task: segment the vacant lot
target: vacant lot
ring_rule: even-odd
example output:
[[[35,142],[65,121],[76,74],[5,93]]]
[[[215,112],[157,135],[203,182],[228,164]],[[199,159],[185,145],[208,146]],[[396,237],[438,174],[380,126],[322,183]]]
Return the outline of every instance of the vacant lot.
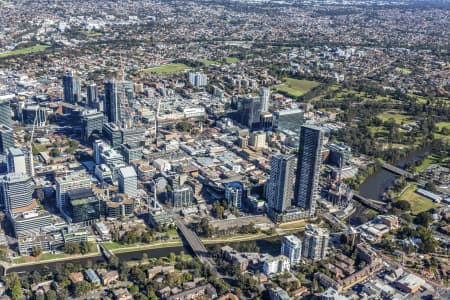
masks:
[[[160,75],[175,74],[183,71],[189,69],[188,65],[182,64],[165,64],[167,65],[163,65],[156,67],[141,70],[143,71],[141,72],[148,73],[152,73]]]
[[[290,78],[285,78],[283,79],[284,83],[283,84],[276,86],[276,90],[283,93],[296,98],[301,96],[305,94],[311,90],[312,89],[320,85],[320,83],[318,82],[306,80],[301,80]]]
[[[400,195],[400,199],[408,201],[411,205],[411,212],[414,216],[415,215],[419,214],[420,212],[427,211],[433,208],[438,207],[438,204],[435,203],[427,198],[422,196],[415,192],[417,188],[415,185],[411,185]]]
[[[43,51],[49,47],[50,46],[44,45],[37,45],[29,47],[28,47],[5,52],[1,53],[0,54],[0,58],[3,58],[13,56],[23,55],[31,53]]]

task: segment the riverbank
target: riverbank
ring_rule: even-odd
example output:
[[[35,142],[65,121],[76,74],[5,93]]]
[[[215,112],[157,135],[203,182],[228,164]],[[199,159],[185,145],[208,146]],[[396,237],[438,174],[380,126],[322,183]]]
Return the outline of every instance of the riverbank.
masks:
[[[180,240],[175,241],[166,241],[150,244],[124,245],[114,242],[102,243],[107,249],[124,261],[134,260],[146,253],[150,257],[157,257],[166,256],[171,252],[179,252],[185,250],[183,242]],[[291,233],[303,231],[305,224],[304,220],[283,225],[272,233],[245,234],[216,238],[201,238],[202,242],[208,246],[219,244],[228,244],[255,241],[263,241],[279,237]],[[35,267],[43,264],[66,263],[87,261],[92,259],[105,260],[100,252],[83,255],[70,255],[62,253],[58,254],[43,254],[46,259],[42,259],[33,261],[20,261],[24,258],[19,257],[15,263],[4,263],[3,266],[6,270],[19,268],[24,271],[23,267],[31,266]]]
[[[95,253],[90,253],[82,255],[81,254],[77,255],[73,255],[64,253],[58,253],[54,254],[48,253],[42,254],[42,257],[35,258],[26,256],[27,257],[18,257],[16,261],[13,258],[13,263],[6,263],[8,268],[18,266],[36,265],[37,264],[50,263],[61,262],[80,259],[87,259],[101,256],[101,252],[93,252]]]

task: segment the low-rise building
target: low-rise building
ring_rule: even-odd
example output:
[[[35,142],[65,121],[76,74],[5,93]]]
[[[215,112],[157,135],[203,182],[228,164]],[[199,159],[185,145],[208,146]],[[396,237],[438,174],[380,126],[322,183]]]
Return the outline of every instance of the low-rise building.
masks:
[[[268,276],[272,276],[281,273],[288,271],[290,271],[290,265],[289,258],[283,255],[278,255],[280,256],[272,257],[268,257],[264,262],[263,266],[263,270],[264,274]]]

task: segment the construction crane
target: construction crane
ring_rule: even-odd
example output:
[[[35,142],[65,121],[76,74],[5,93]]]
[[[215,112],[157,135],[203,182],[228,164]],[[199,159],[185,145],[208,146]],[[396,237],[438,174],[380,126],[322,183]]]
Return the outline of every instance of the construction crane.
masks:
[[[157,141],[158,135],[158,118],[160,110],[161,102],[161,98],[158,98],[157,103],[156,111],[155,116],[154,128],[155,138],[155,145],[158,146],[158,139]]]

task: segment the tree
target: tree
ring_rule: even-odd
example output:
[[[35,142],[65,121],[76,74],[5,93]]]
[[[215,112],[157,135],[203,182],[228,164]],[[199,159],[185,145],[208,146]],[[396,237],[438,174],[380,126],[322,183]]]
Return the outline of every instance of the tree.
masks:
[[[393,203],[395,207],[405,211],[407,211],[411,210],[411,205],[408,201],[404,200],[398,200],[400,201],[396,201]]]
[[[422,212],[418,214],[414,220],[415,223],[419,225],[421,225],[425,227],[429,227],[428,226],[433,220],[433,216],[428,212]]]
[[[42,251],[42,247],[38,246],[36,246],[32,248],[31,255],[35,257],[36,257],[42,254],[43,250]]]
[[[83,281],[75,283],[74,287],[73,292],[76,297],[80,297],[83,296],[88,293],[91,289],[91,284],[85,281]]]
[[[175,262],[176,261],[176,257],[175,253],[171,252],[169,254],[169,259],[171,262]]]
[[[64,246],[64,252],[68,254],[79,254],[80,252],[80,245],[78,243],[72,242],[66,242]]]
[[[158,298],[156,294],[153,290],[152,290],[148,292],[148,299],[151,300],[157,300]]]
[[[23,300],[24,298],[22,288],[22,286],[19,279],[17,277],[16,280],[15,280],[11,290],[11,298],[14,300]]]
[[[189,122],[185,121],[181,122],[176,125],[176,128],[180,131],[182,131],[187,132],[191,130],[192,126]]]
[[[50,151],[50,156],[55,157],[56,157],[60,156],[61,152],[59,148],[52,148]]]
[[[424,187],[427,190],[432,191],[430,192],[435,192],[436,190],[436,185],[432,182],[427,182]]]
[[[46,294],[46,300],[57,300],[57,295],[55,291],[53,290],[48,290]]]

